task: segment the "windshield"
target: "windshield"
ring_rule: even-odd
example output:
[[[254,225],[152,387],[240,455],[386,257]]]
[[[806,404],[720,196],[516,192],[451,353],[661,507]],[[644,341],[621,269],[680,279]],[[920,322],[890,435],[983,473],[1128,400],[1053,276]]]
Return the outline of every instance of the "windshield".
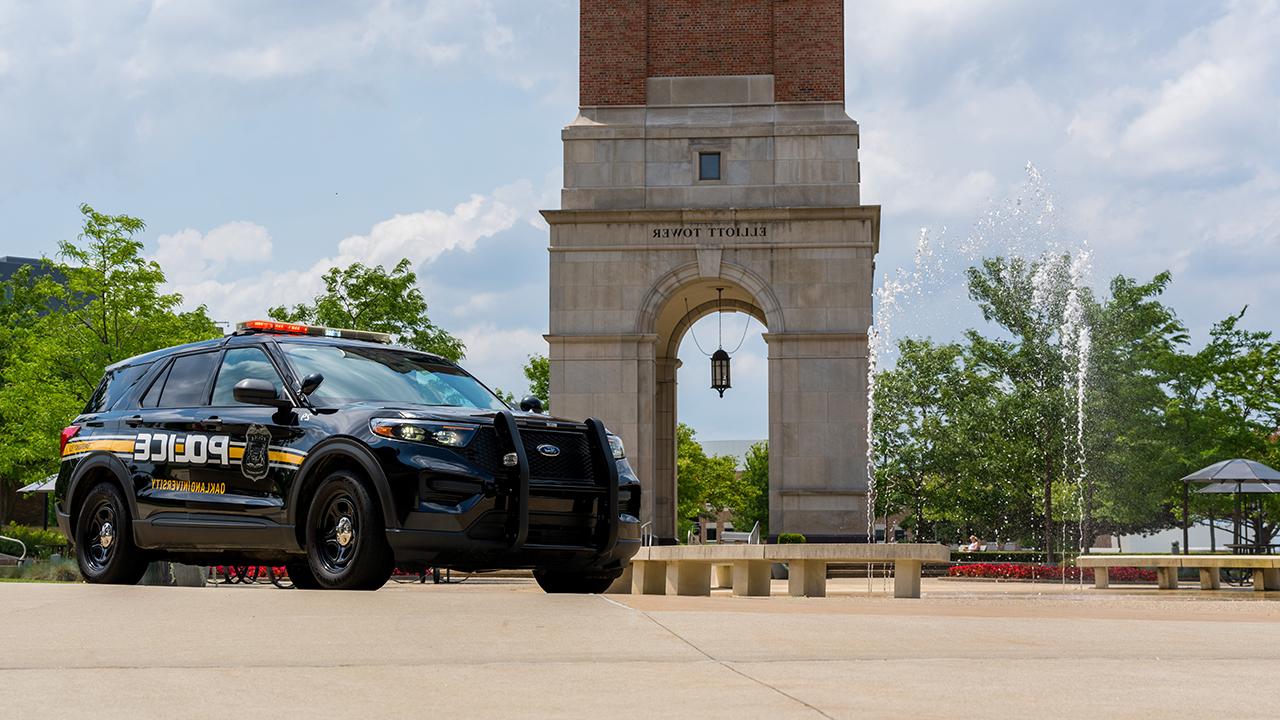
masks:
[[[440,363],[427,356],[385,348],[292,343],[282,343],[281,347],[299,379],[319,372],[325,379],[309,397],[319,405],[330,406],[355,402],[392,402],[493,410],[507,409],[506,405],[475,379],[458,368]]]

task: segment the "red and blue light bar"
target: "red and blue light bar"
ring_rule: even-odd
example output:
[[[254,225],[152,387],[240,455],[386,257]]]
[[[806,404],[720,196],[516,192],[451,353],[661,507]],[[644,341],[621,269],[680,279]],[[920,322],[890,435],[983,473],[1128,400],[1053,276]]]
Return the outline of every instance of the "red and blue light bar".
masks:
[[[388,333],[360,330],[333,328],[268,320],[251,320],[237,323],[236,334],[265,333],[340,338],[388,344],[393,342],[392,336]]]

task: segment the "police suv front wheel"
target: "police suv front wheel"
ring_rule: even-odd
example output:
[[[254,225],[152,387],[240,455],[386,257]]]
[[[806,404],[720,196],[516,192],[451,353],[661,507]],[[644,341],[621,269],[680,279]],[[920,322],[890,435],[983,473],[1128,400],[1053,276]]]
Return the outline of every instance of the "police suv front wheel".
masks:
[[[110,584],[136,584],[146,571],[147,562],[132,540],[129,509],[120,490],[113,483],[102,482],[92,488],[81,504],[75,523],[75,552],[80,571],[86,582]]]
[[[308,508],[306,529],[307,565],[318,586],[327,589],[358,590],[376,590],[386,583],[393,570],[393,556],[385,536],[385,527],[380,511],[365,484],[349,471],[340,470],[331,474],[321,482]]]

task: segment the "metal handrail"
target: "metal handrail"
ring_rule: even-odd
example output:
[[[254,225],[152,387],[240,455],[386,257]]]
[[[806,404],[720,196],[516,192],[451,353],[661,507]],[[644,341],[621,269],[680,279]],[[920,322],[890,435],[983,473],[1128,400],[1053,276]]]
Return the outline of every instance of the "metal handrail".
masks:
[[[759,521],[756,521],[748,537],[748,544],[760,544],[761,539],[760,534],[761,527]]]
[[[18,539],[0,535],[0,540],[7,540],[16,543],[22,547],[22,554],[16,558],[19,563],[20,563],[26,558],[27,550],[25,543]]]
[[[651,530],[653,523],[652,521],[648,521],[643,523],[640,528],[642,544],[643,547],[648,547],[652,545],[653,537]]]

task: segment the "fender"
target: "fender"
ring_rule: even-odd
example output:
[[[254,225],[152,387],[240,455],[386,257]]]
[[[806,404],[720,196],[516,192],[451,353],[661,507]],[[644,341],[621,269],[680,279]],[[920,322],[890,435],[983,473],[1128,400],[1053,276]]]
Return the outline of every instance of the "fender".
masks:
[[[135,535],[135,543],[139,514],[136,493],[130,480],[130,473],[126,465],[118,457],[106,452],[99,451],[83,458],[77,465],[68,484],[68,489],[65,496],[67,503],[67,511],[71,510],[70,503],[81,489],[86,491],[90,488],[80,482],[92,471],[104,469],[115,478],[129,507],[130,519],[130,526]],[[69,527],[74,533],[75,519],[69,518]]]
[[[307,485],[315,469],[323,465],[325,461],[336,456],[342,456],[359,464],[373,484],[381,505],[385,526],[389,529],[399,526],[395,514],[393,500],[385,473],[370,451],[359,442],[350,439],[338,437],[326,440],[310,450],[289,491],[287,507],[287,522],[298,528],[300,522],[297,513],[301,489]]]

